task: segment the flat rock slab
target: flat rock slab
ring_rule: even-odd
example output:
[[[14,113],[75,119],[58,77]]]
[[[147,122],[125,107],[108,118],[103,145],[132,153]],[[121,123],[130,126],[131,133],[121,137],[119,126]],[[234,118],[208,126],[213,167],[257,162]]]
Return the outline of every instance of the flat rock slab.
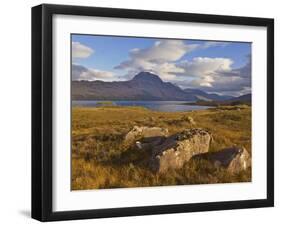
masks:
[[[175,134],[167,138],[164,142],[153,149],[152,157],[151,162],[151,167],[153,171],[162,173],[167,171],[169,169],[177,169],[182,167],[184,163],[190,160],[192,156],[202,153],[208,152],[209,147],[211,140],[211,135],[206,131],[202,129],[187,129],[180,133]]]
[[[248,152],[245,148],[235,147],[231,147],[233,148],[227,148],[216,152],[212,152],[195,155],[192,159],[199,160],[206,160],[208,161],[216,167],[221,167],[227,170],[228,172],[233,173],[237,173],[243,170],[246,170],[251,164],[251,158]]]

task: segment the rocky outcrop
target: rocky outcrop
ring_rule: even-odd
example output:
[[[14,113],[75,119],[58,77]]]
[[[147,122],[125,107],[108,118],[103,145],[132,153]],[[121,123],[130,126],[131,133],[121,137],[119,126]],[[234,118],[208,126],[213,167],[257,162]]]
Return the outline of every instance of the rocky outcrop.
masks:
[[[170,136],[168,138],[168,131],[169,130],[157,127],[148,127],[134,126],[132,130],[127,133],[124,140],[125,143],[140,150],[148,150],[152,152],[150,163],[151,169],[155,172],[164,173],[170,169],[180,169],[184,164],[190,160],[203,160],[202,165],[206,160],[215,167],[221,168],[226,170],[230,173],[236,173],[247,169],[251,164],[251,157],[247,150],[244,148],[235,147],[223,149],[215,152],[208,152],[210,143],[212,140],[212,135],[205,130],[198,128],[188,129]]]
[[[184,116],[183,115],[182,120],[192,125],[196,125],[196,123],[192,117],[190,116]]]
[[[209,148],[209,145],[211,141],[211,135],[206,131],[202,129],[187,129],[180,133],[173,135],[169,137],[161,144],[155,147],[153,150],[151,161],[151,166],[152,170],[158,172],[162,173],[170,169],[174,169],[181,168],[185,162],[189,161],[194,155],[202,153],[208,152]]]
[[[232,148],[228,148],[215,152],[210,152],[196,155],[191,159],[198,160],[206,160],[212,164],[216,167],[222,168],[227,170],[230,173],[236,173],[247,169],[251,164],[251,160],[250,156],[248,152],[245,148],[234,147]]]
[[[134,126],[132,130],[127,133],[124,140],[125,144],[130,145],[135,145],[137,148],[142,149],[146,149],[150,147],[154,147],[162,143],[168,135],[168,129],[164,129],[159,127],[152,127],[138,126]]]

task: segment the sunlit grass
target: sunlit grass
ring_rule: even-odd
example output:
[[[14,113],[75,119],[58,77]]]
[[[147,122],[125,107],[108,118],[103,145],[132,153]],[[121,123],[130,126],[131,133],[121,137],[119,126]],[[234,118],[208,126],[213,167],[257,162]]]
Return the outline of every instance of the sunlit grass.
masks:
[[[236,175],[230,175],[226,172],[208,165],[206,162],[190,162],[184,165],[183,169],[169,171],[163,175],[152,173],[149,168],[150,150],[146,151],[135,150],[126,146],[123,142],[124,136],[134,125],[143,126],[155,126],[168,128],[170,135],[181,131],[184,129],[197,127],[206,129],[212,134],[213,140],[210,147],[210,151],[216,151],[226,147],[237,146],[243,146],[251,153],[251,108],[246,106],[236,107],[220,107],[216,109],[194,111],[190,112],[163,112],[151,111],[145,108],[139,107],[128,107],[106,106],[93,108],[83,107],[74,107],[72,111],[72,189],[76,190],[83,189],[110,188],[150,186],[192,184],[219,183],[251,181],[251,168]],[[195,126],[186,120],[187,116],[192,117],[196,123]]]

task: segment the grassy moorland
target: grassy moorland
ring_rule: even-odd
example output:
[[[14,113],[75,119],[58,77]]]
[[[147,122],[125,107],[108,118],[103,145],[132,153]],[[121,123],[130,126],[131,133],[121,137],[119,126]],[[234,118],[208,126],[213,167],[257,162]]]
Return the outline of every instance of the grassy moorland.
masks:
[[[240,182],[251,181],[251,170],[250,168],[245,171],[235,175],[230,175],[225,171],[211,166],[205,162],[192,162],[186,163],[182,169],[176,170],[171,170],[164,174],[156,174],[150,171],[148,164],[150,153],[149,151],[134,150],[123,143],[123,139],[126,133],[132,129],[134,125],[143,126],[154,126],[168,128],[170,135],[188,128],[203,128],[210,132],[214,138],[209,151],[216,151],[226,147],[236,146],[243,146],[251,153],[251,107],[244,105],[242,106],[224,106],[211,109],[188,112],[159,112],[153,111],[140,107],[121,107],[111,106],[90,108],[86,107],[73,107],[72,114],[72,190],[106,188],[135,187],[169,185],[196,184],[217,183]],[[189,124],[188,116],[192,117],[196,123],[196,125]]]

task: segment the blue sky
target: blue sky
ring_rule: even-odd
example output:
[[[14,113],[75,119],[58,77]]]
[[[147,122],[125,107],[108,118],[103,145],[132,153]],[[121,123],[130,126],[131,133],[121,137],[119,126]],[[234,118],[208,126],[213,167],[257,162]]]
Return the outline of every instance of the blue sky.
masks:
[[[150,38],[121,37],[115,36],[72,35],[72,65],[77,68],[72,72],[72,80],[94,80],[115,81],[131,79],[135,74],[143,70],[149,70],[160,76],[162,80],[173,83],[183,88],[198,88],[210,92],[225,94],[238,95],[251,92],[251,43],[231,42],[222,42],[199,40],[181,40]]]

